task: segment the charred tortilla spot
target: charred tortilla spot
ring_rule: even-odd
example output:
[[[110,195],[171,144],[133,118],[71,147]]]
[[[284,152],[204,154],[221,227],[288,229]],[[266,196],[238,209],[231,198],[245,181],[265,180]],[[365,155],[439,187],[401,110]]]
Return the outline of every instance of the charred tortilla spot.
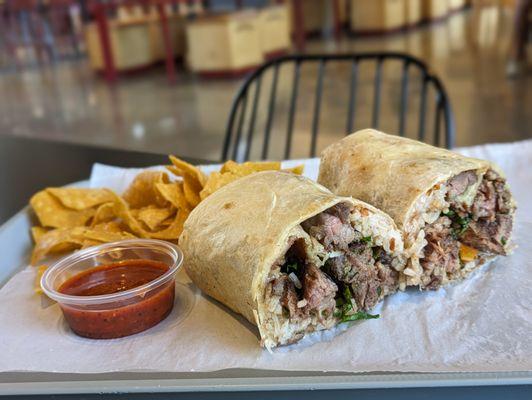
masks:
[[[229,203],[225,203],[223,206],[224,209],[229,209],[234,208],[235,204],[231,202],[227,202]]]

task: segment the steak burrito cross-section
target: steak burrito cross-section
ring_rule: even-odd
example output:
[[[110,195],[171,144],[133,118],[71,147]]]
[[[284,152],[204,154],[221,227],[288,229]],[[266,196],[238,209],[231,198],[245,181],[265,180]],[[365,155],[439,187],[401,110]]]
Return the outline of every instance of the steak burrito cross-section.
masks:
[[[306,178],[283,172],[261,172],[238,180],[222,188],[201,202],[192,212],[186,222],[179,242],[185,255],[185,267],[188,274],[200,289],[258,326],[262,345],[268,348],[296,342],[308,333],[329,328],[342,322],[373,317],[366,312],[385,296],[397,290],[399,282],[399,275],[406,262],[401,234],[390,217],[372,206],[352,198],[336,196],[322,186]]]
[[[461,279],[473,270],[498,255],[506,255],[512,247],[510,241],[515,210],[515,205],[505,178],[498,168],[487,161],[472,158],[406,138],[388,135],[368,128],[355,133],[328,147],[322,154],[318,181],[338,195],[354,197],[372,204],[390,215],[404,233],[405,251],[409,258],[408,264],[401,275],[401,288],[410,285],[418,285],[424,289],[435,289],[451,281]]]

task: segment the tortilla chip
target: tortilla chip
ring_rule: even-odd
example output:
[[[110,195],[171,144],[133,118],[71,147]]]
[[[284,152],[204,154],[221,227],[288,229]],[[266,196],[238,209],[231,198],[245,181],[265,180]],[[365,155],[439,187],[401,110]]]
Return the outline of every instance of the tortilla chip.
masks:
[[[256,172],[271,170],[277,170],[277,171],[281,169],[281,162],[246,162],[239,164],[233,161],[227,161],[221,168],[220,172],[224,173],[229,172],[239,176],[245,176],[250,174]]]
[[[157,184],[156,187],[160,194],[170,203],[177,209],[189,208],[183,189],[184,184],[181,180],[180,182],[173,182],[165,184],[161,183]]]
[[[87,240],[98,241],[102,243],[106,243],[123,240],[135,238],[135,236],[128,232],[122,231],[116,232],[112,231],[108,231],[93,229],[88,229],[84,234],[85,241]]]
[[[160,231],[150,233],[150,238],[157,239],[166,240],[177,241],[182,232],[184,223],[188,217],[190,212],[187,210],[178,210],[175,218],[168,228]]]
[[[91,226],[95,226],[102,223],[107,222],[113,221],[116,217],[115,212],[114,201],[116,201],[116,197],[117,196],[113,195],[112,200],[109,202],[102,204],[97,208],[94,216],[91,223]]]
[[[134,180],[122,196],[131,208],[141,208],[151,205],[155,205],[159,207],[165,207],[168,205],[165,199],[160,194],[156,188],[156,184],[161,183],[168,183],[169,181],[167,173],[160,171],[144,171],[137,175]]]
[[[138,210],[136,217],[136,219],[141,221],[147,226],[149,230],[154,231],[159,228],[161,223],[170,217],[174,212],[174,208],[160,208],[153,206],[149,206]]]
[[[31,228],[31,231],[32,237],[35,243],[38,243],[44,234],[46,234],[49,230],[49,229],[37,226],[35,226]]]
[[[83,233],[88,229],[85,227],[77,227],[75,228],[61,228],[52,230],[43,235],[34,248],[31,260],[32,265],[41,260],[49,254],[70,251],[81,247],[83,243]]]
[[[110,222],[105,222],[92,226],[91,229],[98,231],[120,232],[127,232],[128,228],[126,224],[125,224],[121,221],[108,221]]]
[[[302,164],[291,168],[287,168],[282,170],[283,171],[290,172],[297,175],[302,175],[304,171],[304,165]]]
[[[36,274],[34,282],[34,287],[35,293],[40,294],[44,293],[43,292],[40,283],[42,276],[48,267],[49,266],[43,265],[41,265],[37,267],[37,269]]]
[[[198,205],[201,200],[200,195],[202,188],[199,183],[193,180],[189,179],[189,177],[185,176],[183,182],[183,190],[185,198],[190,207],[193,208]]]
[[[47,188],[46,191],[51,194],[60,201],[63,206],[75,210],[83,210],[94,207],[107,202],[112,201],[113,197],[111,191],[107,189],[74,188]]]
[[[95,209],[86,209],[78,211],[66,208],[55,196],[51,195],[48,191],[44,190],[37,193],[31,198],[30,203],[40,222],[43,227],[62,228],[71,228],[85,225],[88,221],[95,213]]]
[[[226,173],[214,172],[210,174],[210,175],[206,184],[200,194],[201,201],[204,199],[213,193],[220,188],[240,178],[240,176],[228,172]]]
[[[115,194],[116,198],[114,205],[114,212],[117,217],[121,219],[124,224],[128,227],[128,231],[139,237],[144,238],[148,238],[148,232],[144,229],[139,221],[134,217],[139,213],[136,211],[132,212],[125,200]]]
[[[85,249],[89,247],[97,246],[103,244],[104,242],[99,241],[91,239],[84,239],[82,243],[82,245],[80,249]]]
[[[170,154],[169,158],[175,168],[172,170],[179,173],[175,174],[184,178],[186,174],[187,175],[195,179],[200,185],[202,187],[206,184],[207,178],[205,174],[198,168]]]

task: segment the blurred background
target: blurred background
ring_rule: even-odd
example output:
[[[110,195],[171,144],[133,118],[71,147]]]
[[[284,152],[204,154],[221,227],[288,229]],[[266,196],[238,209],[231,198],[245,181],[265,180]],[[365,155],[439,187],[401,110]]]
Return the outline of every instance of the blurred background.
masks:
[[[266,60],[283,54],[300,53],[348,53],[390,51],[406,52],[421,59],[445,86],[454,113],[457,146],[520,140],[532,137],[532,76],[526,61],[527,46],[530,53],[530,0],[296,0],[276,1],[256,0],[166,1],[0,0],[0,134],[20,136],[158,153],[169,153],[206,160],[219,160],[232,101],[245,76]],[[325,86],[321,108],[322,147],[345,133],[345,123],[336,115],[346,107],[349,82],[349,68],[328,68],[323,77]],[[369,96],[373,96],[374,71],[360,69],[357,96],[360,108],[353,129],[368,127],[371,123]],[[394,108],[400,80],[397,68],[387,67],[382,71],[391,83],[380,88],[384,110]],[[314,110],[312,100],[299,102],[295,132],[302,135],[310,129]],[[310,65],[300,85],[313,90],[318,70]],[[281,70],[278,87],[279,92],[290,87],[291,72]],[[397,128],[383,116],[379,128],[394,134]],[[273,120],[272,131],[284,129],[282,120]]]

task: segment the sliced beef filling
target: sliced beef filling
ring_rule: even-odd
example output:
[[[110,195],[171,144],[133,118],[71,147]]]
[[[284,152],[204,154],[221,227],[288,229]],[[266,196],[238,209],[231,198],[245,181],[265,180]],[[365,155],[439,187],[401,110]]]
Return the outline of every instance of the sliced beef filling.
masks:
[[[506,254],[505,245],[511,234],[513,222],[512,216],[507,214],[498,214],[493,221],[482,218],[477,221],[470,222],[468,228],[460,238],[461,242],[469,246],[484,252],[503,255]]]
[[[303,286],[303,297],[306,302],[306,307],[311,310],[317,309],[318,311],[329,310],[334,310],[335,302],[335,295],[338,290],[337,285],[323,272],[315,266],[310,264],[305,267],[302,284]]]
[[[287,275],[282,275],[278,278],[272,282],[272,291],[273,295],[278,296],[280,299],[281,304],[291,318],[297,318],[303,316],[303,311],[297,307],[298,297],[294,283],[290,279]]]
[[[334,311],[335,305],[335,296],[338,289],[337,285],[323,272],[318,268],[310,263],[304,266],[299,274],[302,278],[297,278],[302,287],[297,288],[293,280],[287,275],[283,274],[272,282],[272,293],[280,298],[281,304],[286,311],[291,319],[308,317],[312,313],[325,316],[331,315]]]
[[[452,274],[460,269],[459,252],[459,242],[454,238],[451,219],[445,216],[442,216],[433,223],[425,227],[425,238],[428,243],[424,248],[424,256],[420,261],[425,276],[430,278],[424,284],[425,288],[434,289],[440,286],[446,274]]]
[[[280,265],[281,275],[272,281],[271,286],[272,294],[280,298],[280,302],[286,315],[291,319],[300,319],[308,317],[313,313],[325,317],[333,314],[335,306],[335,296],[338,288],[334,282],[323,272],[317,267],[307,260],[305,245],[303,239],[295,240],[289,239],[290,248],[281,260],[277,261]]]
[[[313,315],[323,318],[331,316],[335,311],[337,298],[342,300],[346,293],[352,295],[358,310],[369,310],[385,295],[396,290],[398,283],[398,274],[392,267],[392,258],[379,246],[371,246],[371,238],[365,238],[352,227],[349,217],[351,208],[347,205],[342,204],[331,208],[305,221],[301,225],[306,232],[324,246],[326,251],[335,255],[328,259],[324,267],[320,269],[307,259],[304,243],[301,239],[293,242],[283,259],[279,261],[281,275],[271,282],[271,294],[279,298],[285,315],[291,319],[303,319]],[[342,295],[338,292],[342,287]]]
[[[367,310],[373,308],[382,296],[393,292],[397,289],[398,279],[398,272],[392,268],[392,257],[385,252],[382,248],[377,246],[372,247],[367,243],[359,241],[351,244],[348,251],[343,255],[329,259],[325,265],[325,269],[336,282],[346,284],[350,286],[354,298],[360,309]]]
[[[349,221],[349,209],[346,205],[340,204],[307,220],[302,223],[302,228],[323,245],[327,251],[340,250],[347,250],[348,246],[355,238],[355,232]]]
[[[349,220],[349,208],[344,205],[334,207],[302,224],[303,228],[313,237],[323,245],[328,252],[339,251],[343,254],[327,259],[324,269],[338,285],[348,284],[359,309],[368,310],[372,308],[383,295],[396,291],[398,275],[391,265],[392,259],[381,247],[371,245],[371,238],[364,238],[360,232],[355,231]]]
[[[375,261],[372,256],[372,252],[371,247],[364,243],[353,243],[347,252],[343,255],[329,259],[325,264],[325,268],[336,282],[347,284],[350,286],[354,298],[359,308],[366,310],[372,308],[378,301],[380,293],[379,292],[380,283],[377,270],[375,267]]]
[[[399,274],[392,266],[393,259],[385,250],[380,247],[373,247],[373,256],[376,262],[376,265],[378,270],[377,274],[379,278],[384,295],[386,295],[397,291]],[[376,290],[380,296],[379,289]]]
[[[448,191],[447,195],[449,199],[453,199],[460,195],[464,193],[469,186],[477,182],[477,174],[473,171],[465,171],[455,176],[449,180],[448,185]]]
[[[458,235],[460,241],[465,244],[478,250],[494,254],[506,254],[505,245],[511,234],[513,222],[512,212],[511,195],[506,186],[505,179],[500,176],[493,170],[489,170],[484,176],[470,210],[468,217],[471,220],[468,224]]]

